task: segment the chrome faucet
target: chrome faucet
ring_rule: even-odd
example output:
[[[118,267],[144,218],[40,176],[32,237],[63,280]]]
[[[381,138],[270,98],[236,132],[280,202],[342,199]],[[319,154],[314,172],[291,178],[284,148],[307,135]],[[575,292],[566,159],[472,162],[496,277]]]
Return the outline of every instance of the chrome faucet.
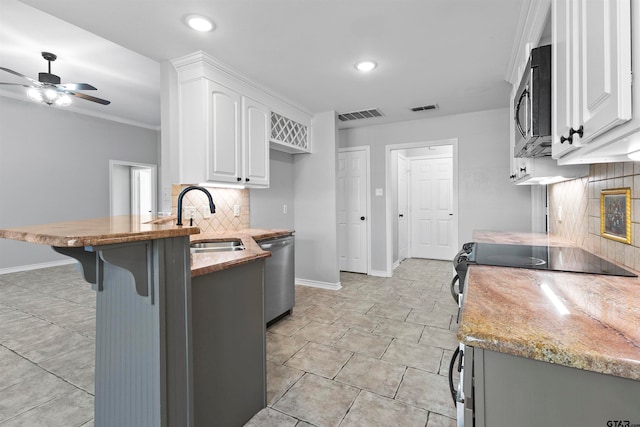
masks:
[[[211,195],[208,190],[202,187],[198,186],[188,186],[182,190],[178,197],[177,208],[177,221],[176,225],[182,226],[182,203],[184,195],[188,192],[192,190],[199,190],[203,192],[207,195],[209,202],[210,211],[213,215],[215,212],[215,206]],[[192,225],[192,218],[190,225]]]

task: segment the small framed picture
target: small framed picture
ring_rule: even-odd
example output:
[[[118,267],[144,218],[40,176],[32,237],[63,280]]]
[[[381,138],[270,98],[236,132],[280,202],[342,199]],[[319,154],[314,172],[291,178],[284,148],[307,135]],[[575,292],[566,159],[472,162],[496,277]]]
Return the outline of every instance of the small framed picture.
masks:
[[[630,188],[619,188],[617,189],[610,189],[602,190],[600,196],[600,212],[601,234],[604,237],[621,242],[631,244],[631,192]]]

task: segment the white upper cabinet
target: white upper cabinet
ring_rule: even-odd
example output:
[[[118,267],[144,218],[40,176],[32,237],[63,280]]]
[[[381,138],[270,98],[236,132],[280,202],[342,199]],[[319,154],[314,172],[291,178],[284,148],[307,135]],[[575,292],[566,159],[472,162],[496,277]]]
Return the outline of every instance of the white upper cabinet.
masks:
[[[244,150],[243,159],[244,180],[247,185],[258,186],[269,186],[269,147],[270,125],[270,113],[267,107],[249,98],[243,97],[243,146]]]
[[[178,100],[177,115],[178,138],[171,139],[170,148],[174,157],[170,165],[171,173],[180,184],[218,183],[223,184],[237,184],[254,188],[268,188],[270,183],[270,145],[273,117],[282,117],[284,121],[275,121],[274,132],[289,137],[277,142],[276,148],[293,153],[310,152],[308,133],[311,122],[311,115],[297,108],[291,103],[254,83],[203,52],[197,52],[171,61],[177,73],[176,79]]]
[[[242,99],[241,95],[223,86],[207,81],[208,94],[210,105],[210,111],[204,118],[207,123],[203,124],[208,130],[208,140],[205,144],[207,181],[219,182],[236,183],[244,179],[242,157],[243,153],[242,128]]]
[[[565,141],[569,130],[574,125],[572,117],[575,102],[571,99],[578,92],[570,87],[574,82],[572,75],[572,65],[577,65],[569,59],[572,53],[571,44],[577,37],[573,33],[573,22],[570,18],[574,13],[572,8],[576,3],[570,0],[557,0],[552,3],[552,157],[557,158],[578,147]],[[566,137],[560,141],[562,132]]]
[[[552,155],[562,163],[575,163],[588,162],[583,155],[612,142],[619,134],[609,132],[632,119],[631,9],[629,0],[552,0],[553,88]],[[594,162],[597,156],[592,156]]]
[[[200,78],[182,84],[180,96],[180,150],[181,158],[180,177],[181,183],[227,183],[240,184],[251,187],[269,187],[269,111],[267,107],[231,89],[205,78]]]

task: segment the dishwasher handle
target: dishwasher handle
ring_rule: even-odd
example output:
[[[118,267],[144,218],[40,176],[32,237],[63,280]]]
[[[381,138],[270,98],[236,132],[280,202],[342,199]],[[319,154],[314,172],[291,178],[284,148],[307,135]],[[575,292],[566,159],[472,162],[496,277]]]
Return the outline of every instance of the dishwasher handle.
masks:
[[[276,247],[283,247],[288,245],[292,242],[291,239],[287,239],[278,242],[268,243],[259,243],[260,247],[264,250],[270,249]]]

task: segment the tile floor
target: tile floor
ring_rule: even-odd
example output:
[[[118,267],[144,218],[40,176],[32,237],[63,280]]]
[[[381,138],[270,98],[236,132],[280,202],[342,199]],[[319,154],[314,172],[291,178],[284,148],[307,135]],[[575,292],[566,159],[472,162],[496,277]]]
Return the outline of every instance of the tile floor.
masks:
[[[348,273],[341,273],[342,290],[333,291],[297,286],[295,313],[269,328],[267,334],[267,387],[268,407],[256,415],[246,426],[454,426],[455,410],[450,398],[447,376],[448,363],[456,344],[455,323],[456,306],[449,293],[448,286],[452,273],[451,262],[411,259],[402,263],[394,272],[393,278],[380,278]],[[33,271],[0,275],[0,426],[93,426],[95,294],[73,266],[63,266]]]

